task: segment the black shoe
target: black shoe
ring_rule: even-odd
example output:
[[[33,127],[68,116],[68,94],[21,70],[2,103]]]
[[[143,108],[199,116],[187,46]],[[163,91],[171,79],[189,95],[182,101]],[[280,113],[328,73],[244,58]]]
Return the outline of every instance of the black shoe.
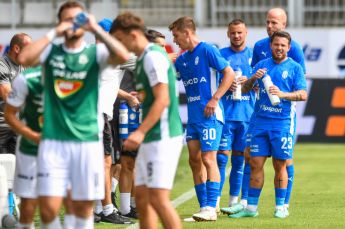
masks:
[[[94,223],[99,223],[101,220],[101,214],[103,213],[98,214],[94,213]]]
[[[134,219],[138,219],[138,214],[136,210],[136,208],[130,207],[130,212],[126,214],[121,214],[122,216]]]
[[[116,203],[116,201],[117,195],[116,197],[116,192],[111,192],[111,198],[112,204],[116,207],[114,208],[118,209],[118,207]]]
[[[101,220],[102,222],[106,222],[116,224],[132,224],[134,223],[127,218],[120,215],[114,211],[112,211],[114,212],[107,216],[105,216],[102,212],[101,216]]]

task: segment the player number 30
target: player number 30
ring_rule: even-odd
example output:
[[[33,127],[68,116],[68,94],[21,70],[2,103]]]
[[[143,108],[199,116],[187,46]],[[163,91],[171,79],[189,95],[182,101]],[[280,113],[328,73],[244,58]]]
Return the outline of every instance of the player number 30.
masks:
[[[203,140],[215,140],[216,138],[216,130],[213,128],[209,128],[211,129],[203,129]]]

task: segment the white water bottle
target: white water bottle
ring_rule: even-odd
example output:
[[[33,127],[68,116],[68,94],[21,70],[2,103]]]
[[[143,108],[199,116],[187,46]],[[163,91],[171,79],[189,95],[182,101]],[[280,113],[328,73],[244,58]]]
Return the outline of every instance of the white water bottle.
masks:
[[[262,79],[262,81],[263,81],[266,92],[268,94],[271,104],[274,106],[278,105],[280,102],[280,100],[278,96],[277,95],[273,95],[270,93],[269,92],[269,88],[274,85],[273,84],[271,78],[267,73]]]
[[[241,85],[242,84],[238,83],[239,79],[242,75],[242,72],[240,68],[238,67],[240,66],[236,66],[236,68],[234,68],[235,75],[235,79],[234,79],[237,85],[236,90],[232,92],[232,96],[233,100],[240,101],[242,96],[241,91]]]

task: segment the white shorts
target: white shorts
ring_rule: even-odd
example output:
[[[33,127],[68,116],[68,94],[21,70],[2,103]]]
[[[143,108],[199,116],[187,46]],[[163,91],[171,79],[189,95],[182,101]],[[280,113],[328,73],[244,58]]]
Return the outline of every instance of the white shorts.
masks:
[[[149,188],[159,188],[171,190],[173,185],[175,175],[177,167],[183,144],[183,139],[182,135],[177,137],[146,143],[141,144],[140,149],[139,147],[138,155],[136,159],[135,170],[136,177],[135,178],[135,186],[141,186],[143,185]]]
[[[52,140],[44,140],[40,143],[38,159],[38,196],[60,196],[65,197],[67,193],[67,188],[71,187],[72,188],[71,192],[72,200],[100,200],[104,198],[104,158],[103,145],[101,141],[97,142],[72,142]]]
[[[15,194],[20,197],[22,198],[35,199],[37,198],[37,157],[35,156],[25,154],[17,150],[16,155],[16,161],[15,176],[13,189]]]

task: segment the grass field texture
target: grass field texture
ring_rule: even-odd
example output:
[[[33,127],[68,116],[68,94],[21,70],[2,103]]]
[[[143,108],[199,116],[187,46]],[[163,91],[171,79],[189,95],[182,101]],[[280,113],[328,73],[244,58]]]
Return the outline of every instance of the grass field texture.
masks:
[[[259,204],[259,217],[255,218],[235,219],[230,219],[225,215],[221,215],[216,222],[203,222],[183,223],[183,227],[196,229],[201,228],[287,228],[345,228],[345,144],[297,144],[294,152],[295,174],[295,179],[290,206],[290,216],[285,219],[279,219],[273,218],[274,204],[273,168],[271,159],[266,160],[265,175],[265,184],[261,196]],[[171,199],[173,200],[193,188],[193,184],[192,175],[188,163],[188,152],[184,147],[181,157],[175,180],[175,184],[172,193]],[[194,213],[198,211],[198,206],[196,196],[180,205],[177,209],[181,219],[189,217]],[[227,206],[229,185],[226,180],[221,201],[221,206]],[[115,228],[127,228],[123,226],[102,223],[94,225],[96,229]]]

